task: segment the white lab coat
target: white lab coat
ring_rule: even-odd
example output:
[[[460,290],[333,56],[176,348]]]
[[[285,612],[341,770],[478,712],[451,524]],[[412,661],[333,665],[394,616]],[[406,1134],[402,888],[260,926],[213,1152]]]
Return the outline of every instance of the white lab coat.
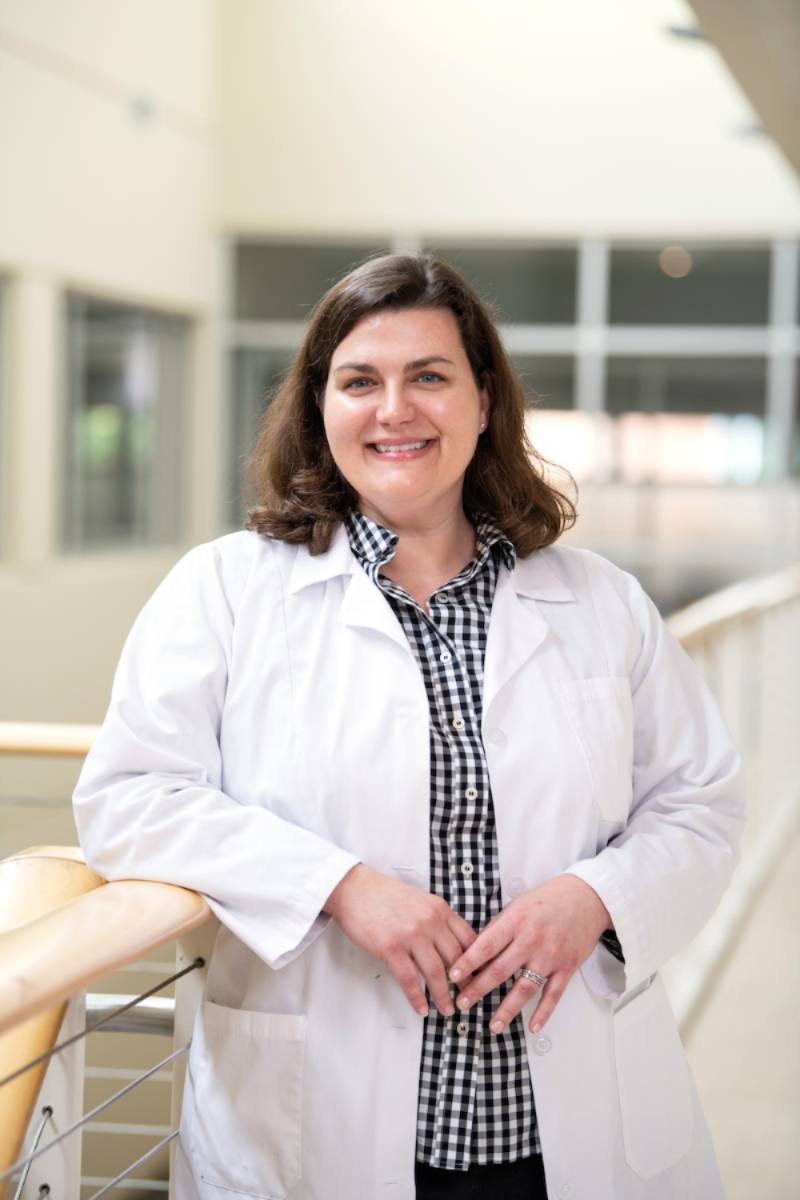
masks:
[[[148,878],[180,884],[204,893],[222,922],[192,1043],[178,1159],[180,1200],[222,1200],[233,1195],[302,1200],[412,1200],[421,1023],[383,963],[355,947],[321,910],[331,890],[356,861],[426,890],[429,879],[429,716],[423,680],[401,628],[382,594],[359,568],[341,527],[325,555],[241,531],[193,549],[170,572],[138,617],[120,660],[108,715],[75,791],[75,813],[88,863],[107,878]],[[707,687],[635,579],[593,552],[554,545],[499,571],[485,661],[483,732],[493,792],[504,900],[567,870],[588,881],[607,905],[625,953],[624,967],[600,945],[573,978],[544,1031],[526,1036],[550,1200],[715,1200],[723,1195],[712,1148],[658,968],[698,932],[717,904],[733,870],[743,813],[738,782],[740,760]]]

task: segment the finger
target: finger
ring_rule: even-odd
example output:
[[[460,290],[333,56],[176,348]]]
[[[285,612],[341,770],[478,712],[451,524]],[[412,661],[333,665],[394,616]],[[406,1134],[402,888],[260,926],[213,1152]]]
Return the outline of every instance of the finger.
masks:
[[[416,966],[410,956],[406,954],[393,956],[386,959],[387,965],[404,993],[414,1011],[420,1016],[424,1017],[428,1015],[428,1005]]]
[[[501,954],[513,939],[513,932],[511,926],[504,922],[501,914],[499,919],[489,924],[477,937],[465,952],[452,966],[449,973],[452,980],[458,982]]]
[[[444,1016],[452,1016],[455,1010],[446,973],[445,964],[433,945],[429,943],[417,944],[412,949],[413,958],[427,985],[430,996],[439,1012]]]
[[[462,982],[461,991],[456,1002],[458,1008],[464,1012],[478,1000],[492,991],[511,977],[524,961],[525,956],[513,943],[506,951],[473,977],[469,977]]]
[[[552,1014],[557,1004],[561,998],[574,971],[560,971],[552,975],[543,991],[529,1026],[531,1033],[538,1033],[542,1027]]]
[[[478,936],[473,928],[461,917],[457,914],[453,912],[449,917],[447,923],[449,929],[459,942],[459,955],[463,951],[468,949],[475,941]]]
[[[495,1034],[502,1033],[508,1025],[522,1010],[525,1005],[539,994],[543,990],[532,981],[523,977],[518,979],[509,993],[492,1016],[489,1025],[490,1032]]]
[[[455,936],[448,927],[435,936],[435,946],[443,961],[446,967],[450,967],[460,956],[463,952],[463,947]]]

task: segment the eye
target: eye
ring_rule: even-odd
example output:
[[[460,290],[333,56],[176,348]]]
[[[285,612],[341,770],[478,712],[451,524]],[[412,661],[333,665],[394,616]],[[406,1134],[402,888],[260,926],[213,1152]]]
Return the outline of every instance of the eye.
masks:
[[[371,380],[365,377],[356,377],[345,384],[344,390],[364,390],[360,385],[371,386],[372,382]]]
[[[443,381],[443,377],[437,373],[432,371],[426,371],[421,373],[417,377],[419,381],[426,382],[439,382]]]

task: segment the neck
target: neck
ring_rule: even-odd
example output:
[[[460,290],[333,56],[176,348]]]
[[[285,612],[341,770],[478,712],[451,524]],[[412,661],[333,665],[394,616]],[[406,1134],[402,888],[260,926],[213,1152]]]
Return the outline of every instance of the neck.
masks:
[[[382,573],[397,582],[418,599],[424,595],[424,603],[429,595],[459,572],[475,553],[475,531],[459,502],[458,506],[443,514],[415,519],[396,518],[379,512],[366,505],[361,505],[364,513],[398,535],[398,541],[393,559],[382,568]]]

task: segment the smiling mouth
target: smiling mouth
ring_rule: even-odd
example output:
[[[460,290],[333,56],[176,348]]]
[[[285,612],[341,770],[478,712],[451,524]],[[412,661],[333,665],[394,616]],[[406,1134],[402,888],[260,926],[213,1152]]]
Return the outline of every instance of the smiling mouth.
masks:
[[[423,450],[429,446],[434,439],[423,439],[425,440],[412,441],[401,443],[388,444],[384,443],[370,443],[370,448],[380,454],[406,453]]]

